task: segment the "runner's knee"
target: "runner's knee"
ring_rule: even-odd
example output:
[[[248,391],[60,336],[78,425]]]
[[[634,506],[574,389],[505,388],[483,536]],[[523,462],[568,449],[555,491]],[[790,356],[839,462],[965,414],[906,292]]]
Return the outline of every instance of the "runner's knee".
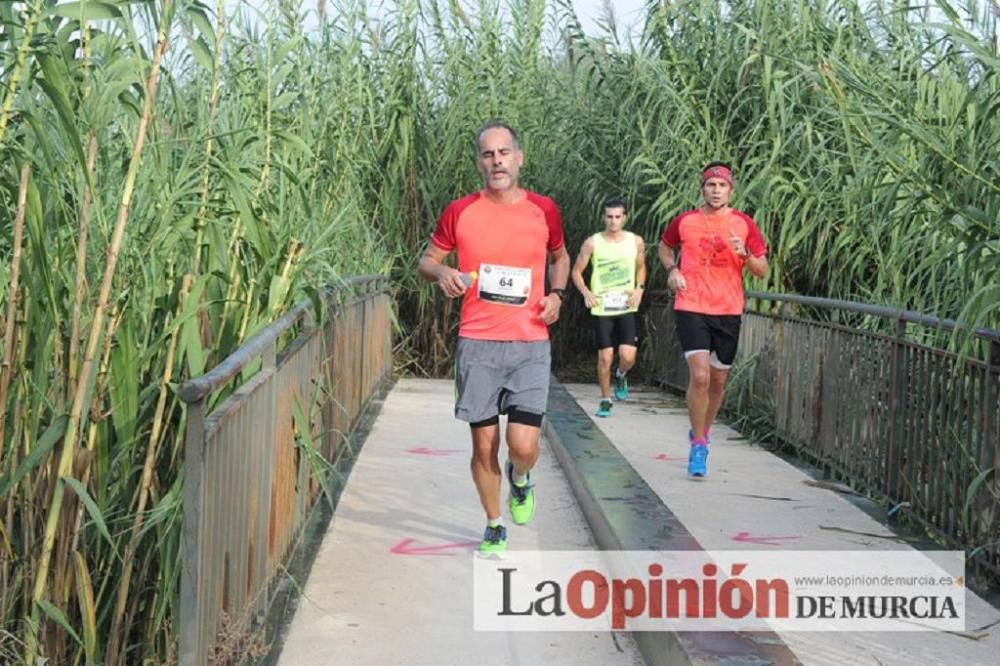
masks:
[[[689,370],[690,384],[697,389],[707,389],[710,383],[710,367],[707,361],[707,354],[700,354],[701,358],[697,358],[693,355],[689,357]]]
[[[636,348],[631,346],[623,346],[619,348],[619,356],[622,364],[630,367],[635,363],[636,357]]]
[[[728,369],[721,369],[713,367],[710,374],[710,392],[721,394],[723,391],[728,378]]]
[[[527,437],[519,439],[515,437],[507,439],[508,458],[520,465],[526,465],[531,466],[537,461],[540,452],[537,438]]]
[[[483,464],[491,463],[496,464],[500,441],[499,427],[489,428],[490,422],[498,424],[498,416],[476,423],[470,424],[472,437],[472,455],[473,461]]]

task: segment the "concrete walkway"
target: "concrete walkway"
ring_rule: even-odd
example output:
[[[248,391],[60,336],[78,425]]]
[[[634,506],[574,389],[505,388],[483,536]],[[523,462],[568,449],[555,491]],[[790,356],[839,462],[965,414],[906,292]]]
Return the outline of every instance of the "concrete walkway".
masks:
[[[469,472],[469,436],[467,426],[452,418],[453,384],[448,381],[403,379],[392,390],[353,470],[304,588],[303,597],[285,639],[279,663],[284,666],[497,665],[539,664],[636,665],[644,663],[629,633],[474,632],[472,626],[472,557],[486,523]],[[534,473],[539,489],[539,510],[530,526],[516,526],[505,516],[511,550],[592,550],[597,548],[553,455],[543,442],[542,456]]]
[[[281,666],[337,665],[376,665],[643,664],[633,636],[621,633],[474,632],[472,626],[472,555],[481,536],[484,519],[468,471],[468,429],[450,416],[454,390],[450,381],[403,379],[392,389],[356,464],[305,586],[292,625],[285,630]],[[688,424],[683,402],[656,390],[633,391],[631,400],[615,405],[611,419],[593,418],[599,396],[594,385],[567,385],[569,392],[591,417],[576,421],[599,429],[611,440],[617,467],[632,467],[651,491],[648,496],[678,525],[674,532],[707,550],[899,550],[911,547],[839,493],[814,485],[812,478],[775,455],[751,445],[725,426],[714,427],[708,479],[692,482],[686,474]],[[966,633],[783,633],[780,637],[798,660],[808,665],[1000,664],[1000,612],[969,591]],[[542,457],[534,473],[539,489],[539,510],[531,526],[514,526],[507,520],[511,550],[594,550],[595,541],[548,442],[543,442]],[[713,658],[698,658],[697,663],[719,663]],[[632,521],[633,531],[649,523]]]
[[[899,550],[911,547],[836,491],[812,485],[813,479],[781,458],[746,442],[738,433],[721,424],[713,428],[708,478],[701,481],[690,480],[686,475],[688,419],[684,402],[660,391],[633,391],[630,401],[615,404],[611,418],[593,417],[600,395],[595,385],[566,385],[567,390],[705,550]],[[849,665],[978,664],[994,666],[1000,663],[1000,612],[969,591],[967,597],[967,631],[961,635],[936,632],[903,633],[787,632],[780,635],[805,665]]]

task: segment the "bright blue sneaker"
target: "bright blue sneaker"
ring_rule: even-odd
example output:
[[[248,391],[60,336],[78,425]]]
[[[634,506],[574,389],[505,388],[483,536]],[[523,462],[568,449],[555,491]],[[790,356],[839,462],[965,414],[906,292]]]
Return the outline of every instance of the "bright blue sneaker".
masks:
[[[629,388],[627,378],[625,375],[619,376],[617,370],[616,370],[613,377],[614,395],[617,400],[622,401],[627,400],[629,393]]]
[[[596,416],[604,418],[610,416],[611,411],[613,404],[610,399],[605,398],[600,401],[599,407],[596,413]]]
[[[690,446],[688,471],[690,476],[697,478],[704,478],[707,474],[707,459],[709,452],[708,445],[701,441],[697,441]]]

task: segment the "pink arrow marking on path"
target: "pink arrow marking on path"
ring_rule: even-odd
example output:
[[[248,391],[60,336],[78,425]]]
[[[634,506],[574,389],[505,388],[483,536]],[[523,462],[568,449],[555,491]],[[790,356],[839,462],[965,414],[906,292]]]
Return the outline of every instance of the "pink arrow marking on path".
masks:
[[[732,537],[732,540],[740,542],[753,543],[764,545],[770,545],[777,546],[782,545],[781,541],[793,540],[800,539],[800,536],[760,536],[754,537],[750,536],[749,532],[740,532]]]
[[[447,543],[434,546],[415,546],[417,540],[408,538],[401,541],[390,549],[390,553],[400,555],[423,555],[446,556],[452,556],[458,553],[453,552],[441,552],[450,549],[466,549],[474,546],[478,546],[479,542],[472,541]]]
[[[673,460],[666,455],[668,454],[660,454],[656,456],[655,455],[654,459],[664,461]]]
[[[437,456],[443,456],[450,455],[454,453],[460,453],[464,450],[454,449],[434,449],[426,447],[416,447],[414,448],[406,449],[405,452],[418,455]]]

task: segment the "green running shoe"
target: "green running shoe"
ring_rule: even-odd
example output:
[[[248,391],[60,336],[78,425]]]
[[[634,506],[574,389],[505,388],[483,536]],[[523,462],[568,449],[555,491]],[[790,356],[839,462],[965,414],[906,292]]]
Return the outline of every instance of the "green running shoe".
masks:
[[[479,551],[484,554],[505,553],[507,548],[507,534],[505,526],[499,525],[494,527],[487,526],[485,530],[483,539],[479,547]]]
[[[604,418],[610,416],[613,405],[612,400],[605,398],[600,401],[599,407],[596,413],[596,416]]]
[[[622,401],[627,400],[629,393],[629,389],[627,377],[623,375],[619,376],[616,370],[613,380],[614,390],[614,395],[617,400]]]
[[[512,462],[508,460],[506,470],[508,480],[510,484],[509,509],[514,523],[521,525],[528,523],[532,519],[535,508],[535,494],[530,479],[530,473],[528,482],[522,486],[515,485],[513,481],[514,467]]]

